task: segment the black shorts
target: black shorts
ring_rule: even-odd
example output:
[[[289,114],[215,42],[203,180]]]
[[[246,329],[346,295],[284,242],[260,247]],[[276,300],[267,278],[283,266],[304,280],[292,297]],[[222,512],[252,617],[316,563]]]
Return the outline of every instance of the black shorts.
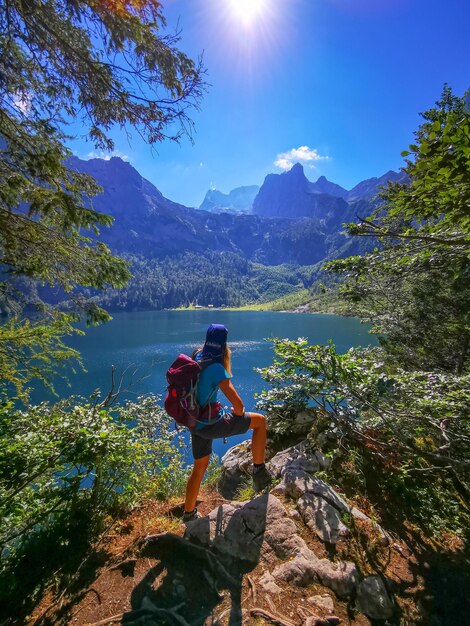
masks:
[[[224,417],[218,419],[212,423],[199,429],[191,431],[191,439],[192,451],[194,459],[200,459],[211,454],[212,450],[212,440],[246,433],[250,427],[251,419],[251,414],[246,412],[242,415],[237,415],[227,412]]]

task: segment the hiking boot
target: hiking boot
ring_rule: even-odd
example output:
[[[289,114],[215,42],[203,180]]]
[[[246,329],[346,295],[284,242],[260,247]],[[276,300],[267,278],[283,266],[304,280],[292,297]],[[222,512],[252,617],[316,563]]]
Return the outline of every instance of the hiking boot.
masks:
[[[201,517],[198,511],[196,506],[193,511],[187,512],[185,511],[183,515],[182,520],[184,524],[188,523]]]
[[[268,470],[265,465],[258,468],[253,467],[252,473],[253,487],[256,493],[262,491],[266,488],[271,484],[273,480],[273,476]]]

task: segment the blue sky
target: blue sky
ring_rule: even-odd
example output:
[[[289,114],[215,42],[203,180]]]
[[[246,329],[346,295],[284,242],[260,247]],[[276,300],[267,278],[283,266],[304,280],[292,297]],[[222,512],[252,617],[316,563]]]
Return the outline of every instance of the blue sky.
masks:
[[[167,142],[158,145],[156,154],[133,133],[130,140],[123,132],[115,131],[116,154],[123,156],[171,200],[198,207],[210,186],[226,193],[239,185],[262,184],[267,173],[282,172],[297,160],[304,164],[307,177],[314,181],[321,175],[349,189],[362,180],[402,166],[400,152],[407,148],[420,121],[419,112],[431,107],[438,98],[446,81],[459,96],[470,86],[470,3],[466,0],[199,0],[164,0],[163,5],[170,29],[179,22],[182,33],[181,48],[194,57],[203,52],[210,86],[201,104],[201,111],[193,114],[196,129],[193,145],[185,138],[180,145]],[[93,147],[76,141],[70,146],[82,158],[93,151]]]

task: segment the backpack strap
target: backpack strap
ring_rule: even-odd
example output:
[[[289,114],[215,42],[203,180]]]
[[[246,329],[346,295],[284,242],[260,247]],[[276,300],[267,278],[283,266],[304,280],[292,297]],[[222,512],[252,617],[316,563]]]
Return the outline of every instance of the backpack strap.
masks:
[[[218,387],[218,384],[212,391],[207,401],[201,409],[201,414],[209,405],[210,407],[210,402],[212,398],[216,392]],[[209,422],[211,421],[211,417],[210,412],[209,410],[209,418],[207,421]],[[204,423],[205,421],[206,420],[198,420],[199,423]]]
[[[203,407],[201,408],[201,412],[205,410],[210,403],[211,400],[214,394],[217,390],[217,385],[212,391],[207,401]],[[180,431],[181,428],[179,424],[175,421],[174,422],[174,423],[176,431]],[[206,422],[205,420],[196,420],[197,423],[206,423]],[[207,421],[208,422],[212,421],[211,420],[210,411],[209,413],[209,418]]]

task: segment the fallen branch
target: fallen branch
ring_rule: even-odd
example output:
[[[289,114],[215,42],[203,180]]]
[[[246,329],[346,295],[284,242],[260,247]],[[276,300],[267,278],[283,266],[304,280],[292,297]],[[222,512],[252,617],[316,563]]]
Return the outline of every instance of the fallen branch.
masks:
[[[441,432],[441,436],[443,440],[445,443],[437,449],[441,452],[448,450],[451,446],[451,442],[448,436],[446,431],[448,427],[449,423],[449,419],[448,418],[444,419],[440,422],[439,428]]]
[[[272,611],[275,612],[276,610],[276,606],[273,600],[268,593],[265,596],[265,600],[269,606]]]
[[[122,620],[122,619],[126,613],[121,613],[108,618],[104,619],[94,623],[87,624],[86,626],[103,626],[103,625]]]
[[[302,620],[305,620],[309,617],[314,617],[318,618],[318,616],[313,610],[308,607],[297,607],[297,612],[299,616]]]
[[[262,609],[258,608],[250,609],[250,615],[254,617],[261,617],[266,620],[277,626],[297,626],[292,622],[291,622],[285,618],[269,613]]]
[[[249,586],[251,595],[254,603],[256,602],[257,594],[255,585],[252,579],[248,575],[246,576]]]

